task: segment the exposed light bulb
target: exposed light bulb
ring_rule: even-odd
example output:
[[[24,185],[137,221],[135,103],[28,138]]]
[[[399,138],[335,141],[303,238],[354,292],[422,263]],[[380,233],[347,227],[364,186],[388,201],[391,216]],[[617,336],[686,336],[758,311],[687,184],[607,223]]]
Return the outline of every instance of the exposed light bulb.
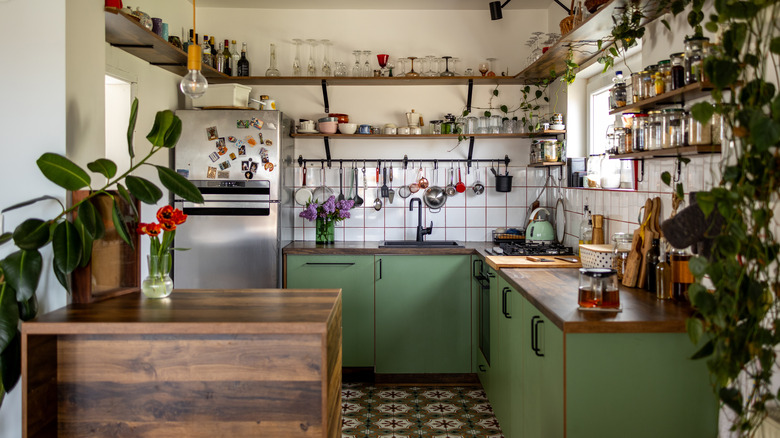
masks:
[[[191,42],[188,47],[188,68],[189,72],[182,79],[180,83],[180,90],[187,96],[193,99],[199,98],[204,95],[208,87],[208,83],[206,79],[202,74],[200,70],[201,66],[201,47]]]

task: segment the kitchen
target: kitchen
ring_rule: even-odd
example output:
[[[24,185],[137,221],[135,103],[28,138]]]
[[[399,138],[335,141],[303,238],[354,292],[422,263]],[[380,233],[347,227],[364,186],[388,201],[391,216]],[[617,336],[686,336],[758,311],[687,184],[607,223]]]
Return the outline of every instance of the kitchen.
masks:
[[[103,150],[103,77],[106,72],[135,82],[142,109],[138,126],[149,126],[155,109],[183,107],[180,94],[175,91],[179,78],[104,44],[103,10],[85,2],[22,2],[12,0],[4,3],[4,35],[9,39],[22,33],[19,17],[46,24],[47,34],[30,34],[30,46],[37,47],[27,65],[37,67],[23,73],[4,72],[3,93],[15,107],[4,107],[3,114],[19,114],[3,121],[10,143],[31,145],[16,152],[3,169],[3,187],[38,174],[33,164],[40,152],[55,150],[83,163],[109,153]],[[198,30],[250,42],[250,59],[261,72],[267,62],[268,37],[257,38],[257,31],[278,36],[279,66],[290,65],[291,38],[328,38],[340,44],[330,54],[335,59],[349,60],[351,49],[384,49],[395,56],[439,54],[445,49],[461,57],[464,64],[474,64],[489,56],[496,56],[510,72],[520,71],[525,54],[521,43],[540,22],[539,31],[555,30],[565,14],[557,4],[530,10],[504,10],[504,19],[491,23],[485,11],[426,11],[410,9],[381,12],[381,26],[377,26],[377,10],[350,11],[356,17],[347,27],[340,26],[344,11],[290,10],[276,12],[252,10],[239,14],[226,8],[199,7]],[[517,226],[527,214],[527,206],[541,193],[548,171],[524,167],[528,161],[527,141],[477,140],[475,158],[493,159],[510,155],[514,186],[510,193],[498,196],[491,188],[492,176],[480,166],[481,177],[490,187],[482,197],[455,197],[438,216],[426,213],[425,222],[434,221],[434,233],[428,238],[487,242],[494,228]],[[463,109],[467,86],[351,87],[329,87],[332,109],[365,119],[368,123],[402,122],[403,113],[413,108],[430,118]],[[635,215],[647,196],[660,195],[666,212],[671,211],[671,193],[660,181],[660,173],[673,165],[673,158],[645,162],[646,177],[638,192],[568,189],[562,191],[567,203],[567,245],[576,240],[584,204],[607,217],[606,232],[631,231],[638,226]],[[373,241],[410,238],[416,230],[417,217],[399,204],[382,209],[380,216],[367,209],[337,228],[337,241]],[[454,144],[448,141],[412,142],[389,140],[360,142],[336,140],[332,145],[334,157],[402,158],[401,150],[412,159],[439,156],[446,165],[447,158],[462,159],[468,145],[466,141],[449,153]],[[262,93],[273,96],[283,112],[311,119],[322,113],[322,94],[319,86],[295,87],[262,87]],[[556,111],[567,114],[569,155],[585,155],[584,138],[584,104],[566,107],[562,98]],[[189,27],[191,4],[183,1],[162,4],[140,2],[133,5],[170,20],[173,28]],[[717,157],[697,157],[681,172],[690,190],[709,187],[714,179],[709,170],[717,165]],[[658,22],[648,30],[655,38],[642,49],[649,62],[664,57],[672,44],[681,49],[681,37],[671,37]],[[7,395],[2,411],[3,427],[11,427],[10,436],[17,436],[20,396],[18,390]],[[3,193],[3,205],[12,204],[41,192],[64,196],[42,181],[30,181],[29,193]],[[35,89],[53,112],[43,127],[36,119],[38,108],[19,94],[28,89]],[[296,154],[316,158],[324,156],[321,138],[296,141]],[[65,296],[55,287],[41,293],[42,313],[65,305]],[[313,225],[299,218],[295,228],[295,240],[313,240]],[[475,107],[486,107],[492,86],[475,85]],[[517,102],[519,86],[501,86],[501,102]],[[548,189],[541,204],[552,207],[559,194]],[[156,208],[145,209],[142,220],[149,220]],[[10,214],[6,219],[6,230],[16,221]],[[331,171],[327,179],[336,182],[337,172]],[[321,20],[327,15],[329,25],[322,29]],[[436,21],[443,21],[442,28],[431,29]],[[412,53],[407,47],[417,47],[421,53]],[[301,29],[319,29],[309,35]],[[572,87],[585,87],[584,79]],[[388,46],[387,34],[392,35],[392,45]],[[358,48],[348,41],[362,41]],[[338,37],[327,29],[339,29]]]

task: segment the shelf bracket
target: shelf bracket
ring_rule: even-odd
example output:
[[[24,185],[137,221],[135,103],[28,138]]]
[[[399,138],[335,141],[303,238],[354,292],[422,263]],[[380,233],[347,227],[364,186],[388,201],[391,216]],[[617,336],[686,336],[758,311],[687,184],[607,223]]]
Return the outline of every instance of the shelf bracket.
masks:
[[[468,81],[468,85],[467,102],[466,108],[469,113],[471,112],[472,101],[473,87],[473,79],[469,79]]]
[[[329,104],[327,88],[327,81],[323,78],[321,85],[322,85],[322,89],[324,105],[324,111],[325,113],[329,113]],[[326,141],[326,148],[327,146],[327,139]],[[330,157],[328,160],[329,160],[330,163]]]
[[[673,181],[678,183],[681,179],[682,160],[680,156],[679,155],[676,159],[676,174]]]
[[[473,157],[473,152],[475,137],[470,135],[469,140],[469,146],[467,160],[467,167],[470,168]]]
[[[642,158],[638,160],[640,163],[641,167],[640,174],[640,178],[637,178],[637,183],[644,182],[645,170],[645,162],[644,158]],[[636,159],[635,162],[637,161]]]
[[[322,139],[324,140],[324,144],[326,156],[327,163],[329,168],[331,167],[331,163],[332,159],[331,158],[331,154],[329,142],[329,137],[326,136]]]
[[[304,164],[305,160],[304,160],[302,155],[299,155],[298,159],[297,160],[299,167],[302,167]]]

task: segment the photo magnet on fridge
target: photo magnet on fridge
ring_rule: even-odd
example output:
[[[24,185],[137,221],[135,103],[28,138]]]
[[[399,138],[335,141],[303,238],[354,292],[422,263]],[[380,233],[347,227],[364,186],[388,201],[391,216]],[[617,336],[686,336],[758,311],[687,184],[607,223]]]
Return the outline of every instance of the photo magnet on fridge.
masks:
[[[258,163],[254,162],[253,161],[250,165],[250,171],[252,172],[256,172],[258,167]]]
[[[237,157],[235,153],[230,153],[229,156],[231,159],[231,160],[235,160]]]
[[[229,136],[227,139],[229,142],[234,143],[237,141],[237,138],[233,136]]]
[[[189,170],[187,169],[177,169],[176,171],[177,173],[185,178],[189,178]]]
[[[249,171],[249,161],[241,161],[241,167],[242,171]]]
[[[217,150],[226,146],[225,138],[223,137],[221,137],[217,139],[216,144]]]
[[[249,171],[248,171],[244,174],[246,179],[252,179],[253,177],[253,172]]]
[[[217,169],[214,167],[209,166],[207,170],[207,178],[211,179],[215,179],[216,177]]]
[[[225,170],[226,171],[218,171],[217,174],[217,178],[220,179],[229,179],[230,172]]]
[[[243,145],[238,147],[238,155],[241,156],[246,155],[246,147]]]
[[[248,129],[250,125],[250,121],[248,120],[237,120],[236,126],[240,129]]]
[[[209,154],[209,158],[210,158],[212,162],[216,162],[219,158],[219,154],[216,152],[211,152],[213,153]]]
[[[252,126],[259,130],[260,128],[261,130],[264,124],[264,122],[263,121],[256,118],[252,118],[251,121],[251,126]]]
[[[227,160],[220,163],[219,164],[219,168],[220,170],[224,170],[231,167],[231,165],[230,161],[227,161]]]
[[[257,141],[255,140],[253,136],[250,135],[245,137],[244,141],[251,146],[253,146],[257,145]]]
[[[208,140],[215,140],[219,138],[217,128],[216,126],[212,126],[205,129],[207,130],[207,134]]]

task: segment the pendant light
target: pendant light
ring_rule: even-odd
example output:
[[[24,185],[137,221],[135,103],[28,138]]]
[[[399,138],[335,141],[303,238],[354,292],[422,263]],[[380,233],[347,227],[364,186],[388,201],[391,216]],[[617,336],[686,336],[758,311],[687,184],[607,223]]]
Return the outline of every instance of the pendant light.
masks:
[[[195,41],[191,41],[188,46],[188,73],[182,79],[180,83],[180,90],[187,96],[193,99],[199,98],[204,95],[208,87],[208,82],[201,72],[202,55],[200,46]],[[192,0],[193,8],[193,38],[196,34],[195,30],[195,0]]]

